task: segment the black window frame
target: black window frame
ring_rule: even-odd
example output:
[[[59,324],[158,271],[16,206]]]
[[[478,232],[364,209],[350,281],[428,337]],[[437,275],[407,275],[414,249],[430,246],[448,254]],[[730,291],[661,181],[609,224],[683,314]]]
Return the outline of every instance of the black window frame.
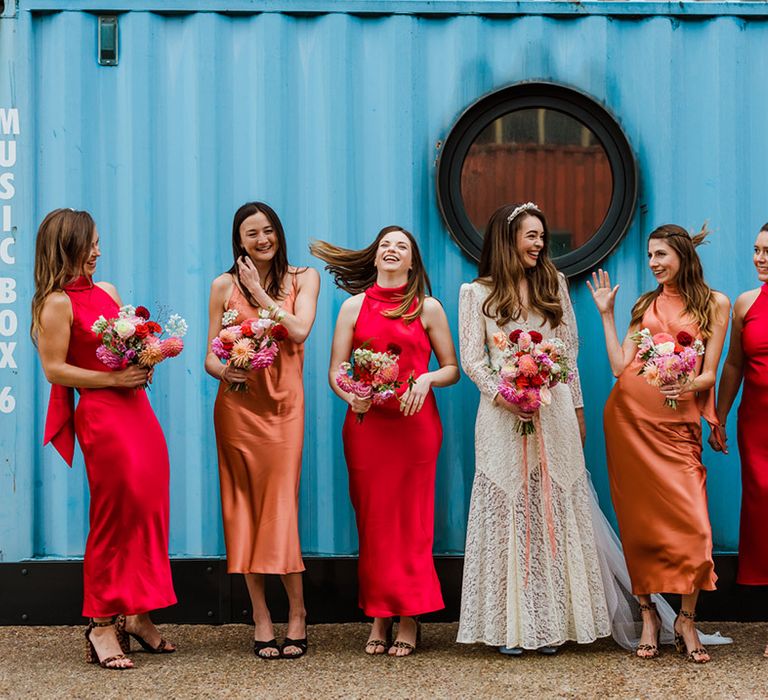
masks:
[[[579,248],[553,259],[559,270],[570,277],[584,273],[606,258],[620,242],[631,225],[637,203],[639,178],[635,156],[628,139],[615,117],[594,98],[574,88],[557,83],[537,81],[528,81],[510,85],[485,95],[468,107],[455,123],[441,147],[438,159],[436,189],[439,208],[451,236],[464,252],[475,261],[479,260],[483,239],[467,215],[461,192],[461,174],[464,161],[473,142],[486,127],[504,115],[516,110],[543,108],[560,111],[582,123],[593,132],[606,152],[613,180],[613,188],[608,210],[602,223],[593,236]],[[530,199],[521,193],[521,202]]]

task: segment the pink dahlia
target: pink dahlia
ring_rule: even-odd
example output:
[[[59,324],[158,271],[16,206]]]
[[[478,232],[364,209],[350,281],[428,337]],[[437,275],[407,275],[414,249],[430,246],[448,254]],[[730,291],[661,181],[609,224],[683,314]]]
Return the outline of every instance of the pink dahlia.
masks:
[[[389,384],[397,381],[399,374],[399,365],[395,362],[384,365],[377,374],[377,381],[383,384]]]
[[[225,361],[229,359],[230,353],[224,346],[221,339],[218,337],[214,337],[211,343],[211,349],[214,354],[220,359]]]
[[[96,353],[97,358],[107,367],[114,370],[121,368],[122,364],[121,358],[102,345],[97,348]]]
[[[535,376],[538,372],[538,367],[536,362],[530,355],[522,355],[518,360],[518,368],[520,373],[525,376],[530,377]]]
[[[161,351],[166,359],[167,358],[174,357],[180,354],[184,346],[182,338],[171,337],[161,341]]]
[[[253,357],[251,361],[251,367],[254,369],[262,369],[272,365],[278,353],[279,346],[274,343],[259,350]]]

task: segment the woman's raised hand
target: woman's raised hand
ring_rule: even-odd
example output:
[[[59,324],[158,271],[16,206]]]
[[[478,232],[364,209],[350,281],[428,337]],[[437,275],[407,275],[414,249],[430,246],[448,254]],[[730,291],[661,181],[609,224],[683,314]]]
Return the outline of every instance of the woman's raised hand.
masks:
[[[238,272],[240,280],[247,290],[253,294],[258,290],[261,285],[259,273],[251,259],[247,256],[242,256],[237,259]]]
[[[592,283],[588,280],[586,283],[591,293],[600,314],[612,313],[616,295],[619,285],[611,287],[610,278],[608,272],[598,268],[598,273],[592,272]]]

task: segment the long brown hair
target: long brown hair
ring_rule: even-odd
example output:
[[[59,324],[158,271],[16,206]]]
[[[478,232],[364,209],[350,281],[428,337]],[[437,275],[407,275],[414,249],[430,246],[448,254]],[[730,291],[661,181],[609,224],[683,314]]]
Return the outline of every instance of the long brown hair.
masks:
[[[379,243],[386,234],[396,231],[402,233],[410,240],[412,257],[412,266],[408,273],[408,281],[399,306],[382,314],[390,318],[402,318],[408,323],[421,315],[426,293],[432,294],[431,284],[424,265],[417,242],[413,234],[399,226],[387,226],[381,230],[370,245],[360,250],[354,250],[341,247],[322,241],[313,241],[310,245],[310,254],[326,262],[325,269],[331,273],[337,286],[350,294],[358,294],[363,292],[374,284],[377,278],[377,269],[374,264]],[[416,298],[417,306],[409,313],[410,308]]]
[[[283,284],[284,278],[289,268],[285,233],[281,222],[275,211],[268,205],[262,202],[249,202],[244,204],[235,212],[232,228],[232,245],[234,261],[232,266],[227,272],[235,276],[239,287],[249,304],[254,307],[260,306],[240,280],[238,264],[238,258],[248,255],[241,242],[240,228],[245,219],[257,213],[262,213],[267,218],[275,232],[277,240],[277,248],[271,262],[267,280],[263,286],[267,294],[277,302],[284,297]]]
[[[35,289],[31,306],[32,321],[30,331],[34,342],[40,330],[40,321],[43,305],[50,294],[63,289],[66,284],[83,273],[83,268],[91,252],[95,231],[95,222],[88,212],[69,209],[56,209],[48,214],[41,223],[37,233],[34,266],[34,277]]]
[[[712,332],[712,322],[716,306],[713,290],[705,283],[701,262],[696,249],[710,233],[705,222],[698,234],[691,236],[683,227],[673,224],[666,224],[658,227],[649,235],[648,240],[662,240],[679,256],[680,266],[675,282],[685,305],[685,312],[689,314],[698,326],[704,339],[709,338]],[[644,313],[663,290],[663,284],[655,289],[642,295],[635,304],[631,314],[630,327],[638,325],[642,320]]]
[[[503,205],[493,213],[487,225],[478,270],[478,281],[490,286],[491,290],[483,305],[483,313],[490,318],[495,318],[500,326],[520,318],[522,311],[522,303],[519,290],[521,280],[527,279],[529,292],[529,307],[539,312],[555,329],[562,322],[563,311],[559,295],[558,271],[549,256],[550,235],[545,216],[538,207],[529,206],[510,218],[520,204]],[[541,222],[544,234],[544,244],[535,267],[526,268],[523,264],[517,245],[524,219],[530,215],[537,217]]]

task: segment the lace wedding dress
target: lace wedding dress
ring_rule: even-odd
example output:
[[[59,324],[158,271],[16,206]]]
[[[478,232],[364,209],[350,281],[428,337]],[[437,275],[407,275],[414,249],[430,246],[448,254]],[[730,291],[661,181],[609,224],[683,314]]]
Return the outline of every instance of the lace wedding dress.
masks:
[[[593,527],[589,485],[574,407],[583,406],[578,373],[570,384],[553,386],[551,405],[540,408],[537,434],[528,436],[524,461],[524,438],[515,431],[516,416],[492,403],[499,381],[493,371],[503,360],[491,337],[500,330],[509,333],[517,327],[540,331],[545,338],[558,337],[565,343],[571,367],[575,369],[578,340],[575,320],[564,277],[561,281],[561,301],[564,312],[563,322],[555,329],[534,312],[501,328],[481,309],[490,289],[478,281],[461,286],[459,318],[460,349],[463,369],[481,391],[475,431],[476,465],[468,523],[458,641],[534,649],[571,640],[585,644],[612,633]],[[540,447],[544,448],[545,460],[541,460]]]
[[[462,285],[459,310],[461,365],[481,392],[475,430],[476,464],[467,531],[458,641],[532,649],[572,640],[583,644],[611,634],[617,643],[628,649],[636,647],[642,626],[637,601],[633,596],[620,542],[601,510],[585,466],[575,409],[583,405],[577,366],[578,338],[575,319],[564,276],[560,276],[560,299],[564,313],[563,322],[554,330],[536,313],[500,328],[481,309],[490,289],[479,282]],[[501,365],[501,356],[491,337],[500,330],[509,333],[517,327],[540,331],[545,338],[555,336],[564,341],[575,376],[571,384],[553,387],[551,405],[540,408],[540,435],[529,436],[524,460],[523,439],[514,429],[516,416],[492,403],[499,382],[493,370]],[[674,612],[661,596],[653,595],[663,622],[662,643],[671,643]],[[732,640],[717,633],[700,637],[703,644],[725,644]],[[542,468],[538,445],[545,447],[546,475]]]

